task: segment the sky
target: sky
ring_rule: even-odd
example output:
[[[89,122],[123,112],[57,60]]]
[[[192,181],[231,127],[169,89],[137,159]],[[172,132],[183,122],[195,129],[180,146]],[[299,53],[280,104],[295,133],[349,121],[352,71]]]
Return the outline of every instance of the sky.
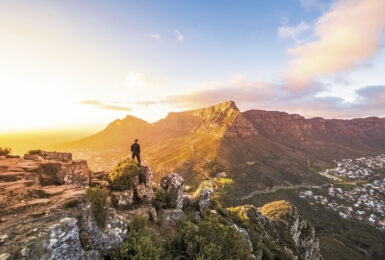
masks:
[[[276,110],[301,114],[306,117],[345,118],[373,116],[385,117],[385,14],[385,0],[272,0],[170,1],[96,1],[88,0],[44,1],[1,0],[0,5],[0,106],[1,115],[0,133],[45,129],[95,129],[128,114],[153,122],[166,116],[168,112],[204,107],[232,99],[242,111],[250,109]]]

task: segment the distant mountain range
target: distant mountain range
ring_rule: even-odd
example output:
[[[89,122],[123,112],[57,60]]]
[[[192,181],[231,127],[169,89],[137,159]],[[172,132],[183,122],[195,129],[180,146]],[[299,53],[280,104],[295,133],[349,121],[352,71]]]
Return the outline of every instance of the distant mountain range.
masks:
[[[182,112],[170,112],[166,118],[152,124],[132,116],[128,116],[122,120],[116,120],[109,124],[103,131],[82,139],[57,145],[56,149],[71,151],[75,154],[79,153],[88,160],[92,167],[108,170],[113,163],[129,153],[131,143],[137,137],[142,147],[144,157],[152,168],[156,179],[173,170],[177,171],[184,177],[187,184],[195,184],[208,174],[201,169],[209,162],[224,166],[236,181],[241,193],[255,189],[271,187],[275,185],[288,185],[304,183],[319,184],[327,181],[315,172],[321,169],[331,166],[333,160],[338,159],[372,155],[385,152],[385,119],[376,117],[361,118],[348,120],[315,118],[307,119],[299,115],[273,111],[253,110],[240,112],[233,100],[210,107]],[[102,161],[109,160],[109,164]]]

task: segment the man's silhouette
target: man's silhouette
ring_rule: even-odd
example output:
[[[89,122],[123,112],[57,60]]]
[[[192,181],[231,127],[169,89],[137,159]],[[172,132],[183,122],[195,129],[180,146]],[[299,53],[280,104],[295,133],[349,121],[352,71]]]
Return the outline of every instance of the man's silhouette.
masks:
[[[132,159],[134,159],[136,157],[139,164],[141,163],[140,156],[140,145],[138,143],[138,139],[135,139],[135,141],[131,146],[132,155]]]

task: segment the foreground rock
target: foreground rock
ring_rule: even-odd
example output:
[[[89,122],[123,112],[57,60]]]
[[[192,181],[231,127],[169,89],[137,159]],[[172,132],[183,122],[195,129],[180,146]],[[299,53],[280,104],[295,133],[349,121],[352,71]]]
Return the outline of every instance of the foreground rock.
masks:
[[[127,221],[118,215],[116,213],[116,209],[109,208],[107,214],[107,219],[105,225],[102,229],[97,223],[92,212],[90,203],[85,206],[82,209],[79,220],[79,232],[80,240],[85,250],[98,250],[102,255],[106,255],[110,249],[116,249],[123,241],[127,233]]]
[[[183,208],[183,196],[184,184],[184,180],[179,174],[175,173],[171,173],[161,179],[161,186],[167,193],[167,198],[168,208],[174,208],[180,210]]]
[[[262,243],[255,246],[254,255],[259,259],[263,254],[263,250],[269,249],[270,250],[274,249],[279,253],[280,257],[287,257],[295,259],[306,259],[311,260],[322,259],[319,246],[319,241],[316,237],[314,228],[310,226],[308,222],[299,214],[296,208],[286,201],[276,201],[265,205],[259,209],[250,205],[245,205],[227,209],[236,221],[238,225],[236,229],[243,235],[250,248],[249,238],[251,233],[256,232],[261,236],[261,241],[270,241],[271,245]],[[252,224],[253,230],[250,229],[250,225],[244,225],[246,221]]]

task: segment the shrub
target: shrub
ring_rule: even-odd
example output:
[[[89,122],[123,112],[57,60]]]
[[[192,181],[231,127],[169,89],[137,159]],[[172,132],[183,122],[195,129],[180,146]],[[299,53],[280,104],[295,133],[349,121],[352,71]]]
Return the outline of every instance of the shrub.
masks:
[[[29,150],[27,153],[27,155],[37,154],[41,154],[42,150],[38,149],[34,149],[36,150]]]
[[[293,210],[293,206],[287,201],[283,200],[279,201],[274,201],[263,206],[259,208],[259,209],[263,215],[267,216],[270,220],[274,221],[284,219],[289,216],[290,216]]]
[[[86,196],[87,200],[91,203],[92,207],[92,211],[96,220],[99,225],[99,226],[103,227],[105,223],[107,216],[106,204],[107,202],[108,190],[98,186],[91,188],[87,188],[86,192]]]
[[[191,222],[186,220],[182,222],[180,230],[172,241],[167,246],[168,251],[176,258],[195,259],[248,259],[250,254],[249,250],[242,235],[237,232],[234,227],[230,226],[225,223],[222,223],[219,217],[215,215],[211,215],[199,222],[198,228]]]
[[[156,209],[156,210],[165,209],[167,206],[167,195],[165,190],[161,188],[159,189],[157,189],[153,203],[153,204]]]
[[[8,156],[11,152],[11,148],[3,147],[5,148],[0,147],[0,156]]]
[[[215,177],[219,172],[223,172],[223,171],[227,173],[228,174],[230,173],[230,169],[220,163],[216,162],[218,161],[213,160],[213,161],[206,162],[202,167],[202,169],[206,171],[210,177]]]
[[[160,255],[161,249],[160,244],[157,244],[158,239],[154,235],[149,232],[146,227],[148,223],[148,217],[146,216],[136,215],[131,221],[129,225],[129,232],[124,242],[120,245],[118,249],[112,251],[111,256],[112,259],[160,259]]]
[[[109,174],[109,180],[111,184],[111,189],[116,190],[126,190],[132,188],[134,178],[140,174],[141,172],[140,166],[133,160],[129,158],[126,159],[120,162],[113,168]]]

